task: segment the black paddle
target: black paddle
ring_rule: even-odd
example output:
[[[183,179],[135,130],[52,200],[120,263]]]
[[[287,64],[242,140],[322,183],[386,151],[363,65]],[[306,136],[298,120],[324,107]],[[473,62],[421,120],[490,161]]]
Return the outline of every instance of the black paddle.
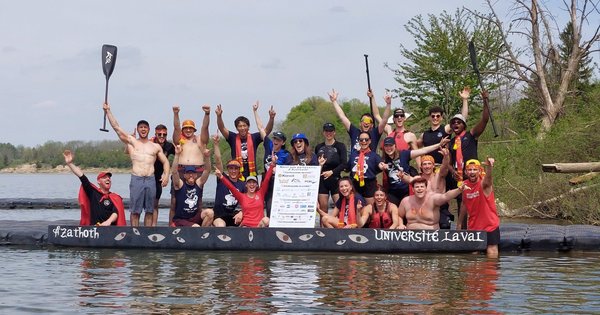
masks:
[[[108,101],[107,96],[108,98],[108,87],[109,79],[113,72],[115,66],[117,54],[117,47],[112,45],[106,44],[102,46],[102,53],[101,57],[103,69],[104,74],[106,79],[105,92],[105,97],[104,102],[107,103]],[[103,128],[100,128],[100,131],[106,132],[110,131],[106,127],[106,113],[104,113]]]
[[[367,82],[368,86],[368,90],[372,93],[371,89],[370,78],[368,60],[368,55],[364,53],[366,68]],[[372,97],[369,97],[370,107],[371,112],[371,116],[373,116],[373,110]]]
[[[473,41],[470,41],[468,47],[470,55],[470,58],[473,69],[477,76],[481,91],[485,91],[478,66],[477,60],[477,56],[475,48]],[[498,137],[498,134],[495,123],[493,118],[491,109],[488,102],[489,116],[492,126],[494,134],[494,137]],[[483,100],[486,102],[489,100]]]

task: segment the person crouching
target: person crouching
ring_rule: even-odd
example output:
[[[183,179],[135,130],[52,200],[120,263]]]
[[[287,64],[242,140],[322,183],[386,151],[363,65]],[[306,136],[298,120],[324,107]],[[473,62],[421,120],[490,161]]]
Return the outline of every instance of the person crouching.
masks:
[[[184,167],[184,179],[180,179],[178,168],[178,162],[182,149],[178,144],[175,149],[175,157],[173,162],[172,173],[176,201],[175,206],[175,213],[172,220],[171,225],[178,226],[204,227],[211,226],[213,222],[214,214],[212,209],[202,209],[202,202],[203,188],[208,178],[210,172],[206,171],[199,177],[195,166],[188,165]],[[207,170],[210,170],[210,158],[206,158],[205,164]],[[205,151],[205,156],[208,154]]]

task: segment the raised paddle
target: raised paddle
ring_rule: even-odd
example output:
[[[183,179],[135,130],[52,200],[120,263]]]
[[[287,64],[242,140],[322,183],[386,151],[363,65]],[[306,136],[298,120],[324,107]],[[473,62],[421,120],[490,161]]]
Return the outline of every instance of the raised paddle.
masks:
[[[485,91],[478,66],[477,60],[477,56],[475,48],[473,41],[470,41],[468,46],[470,57],[471,62],[473,69],[477,76],[481,91]],[[489,103],[488,103],[489,115],[489,116],[492,126],[494,134],[494,137],[498,137],[498,133],[496,127],[492,114],[491,108],[489,107]],[[488,102],[488,101],[489,100],[484,100],[484,102]]]
[[[368,55],[366,54],[364,54],[366,67],[366,71],[368,88],[369,91],[372,92],[371,89],[370,78],[368,60]],[[371,116],[373,116],[373,110],[372,97],[369,97],[370,107],[371,112]]]
[[[108,98],[108,87],[109,79],[113,72],[115,66],[117,54],[117,47],[112,45],[106,44],[102,46],[102,53],[101,57],[103,70],[106,80],[105,89],[105,97],[104,102],[107,103],[108,101],[107,96]],[[106,132],[110,131],[106,127],[106,113],[104,113],[103,124],[103,128],[100,128],[100,131]]]

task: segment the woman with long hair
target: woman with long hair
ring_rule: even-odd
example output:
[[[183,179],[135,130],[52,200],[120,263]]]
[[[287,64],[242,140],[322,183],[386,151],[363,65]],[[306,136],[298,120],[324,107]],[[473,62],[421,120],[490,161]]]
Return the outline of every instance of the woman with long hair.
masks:
[[[366,203],[366,201],[359,193],[355,192],[352,181],[349,177],[344,177],[339,180],[338,185],[340,196],[335,206],[331,215],[319,207],[318,211],[321,216],[321,222],[324,227],[331,228],[360,228],[366,223],[363,219],[362,213],[371,211],[371,205]]]

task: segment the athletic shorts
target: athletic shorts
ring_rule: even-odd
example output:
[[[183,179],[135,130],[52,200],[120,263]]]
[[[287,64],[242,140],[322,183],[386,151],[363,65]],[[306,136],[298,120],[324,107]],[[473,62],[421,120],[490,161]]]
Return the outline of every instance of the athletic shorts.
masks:
[[[487,245],[498,245],[500,242],[500,231],[498,226],[494,231],[490,232],[487,232]]]
[[[221,215],[223,216],[215,217],[215,221],[217,219],[221,219],[225,222],[226,226],[237,226],[235,223],[234,216],[232,215]]]
[[[325,194],[329,195],[329,194],[333,195],[338,193],[339,186],[338,183],[339,177],[331,175],[328,179],[323,179],[322,175],[320,178],[319,187],[319,194]]]
[[[196,168],[196,171],[199,177],[203,174],[204,170],[204,165],[187,165],[179,164],[178,167],[178,172],[181,179],[183,180],[184,176],[184,170],[186,166],[192,166]]]
[[[129,207],[131,212],[136,214],[140,214],[143,210],[147,213],[153,213],[156,191],[155,176],[141,176],[131,175],[130,186],[129,184],[130,192],[130,205]]]
[[[156,195],[155,199],[158,200],[159,200],[162,194],[162,184],[160,178],[156,178],[155,180],[156,190]]]
[[[374,197],[374,194],[377,188],[377,180],[375,179],[365,179],[364,182],[364,186],[360,187],[359,183],[353,180],[353,184],[355,189],[359,194],[365,198],[370,198]]]
[[[201,223],[191,221],[193,218],[189,220],[183,219],[173,219],[173,222],[175,226],[179,227],[181,226],[186,227],[190,227],[194,225],[194,224],[198,224],[200,225]]]
[[[403,186],[406,188],[396,189],[392,189],[388,190],[387,195],[387,197],[388,201],[389,201],[397,206],[399,206],[400,203],[403,198],[409,195],[409,190],[408,186]]]

